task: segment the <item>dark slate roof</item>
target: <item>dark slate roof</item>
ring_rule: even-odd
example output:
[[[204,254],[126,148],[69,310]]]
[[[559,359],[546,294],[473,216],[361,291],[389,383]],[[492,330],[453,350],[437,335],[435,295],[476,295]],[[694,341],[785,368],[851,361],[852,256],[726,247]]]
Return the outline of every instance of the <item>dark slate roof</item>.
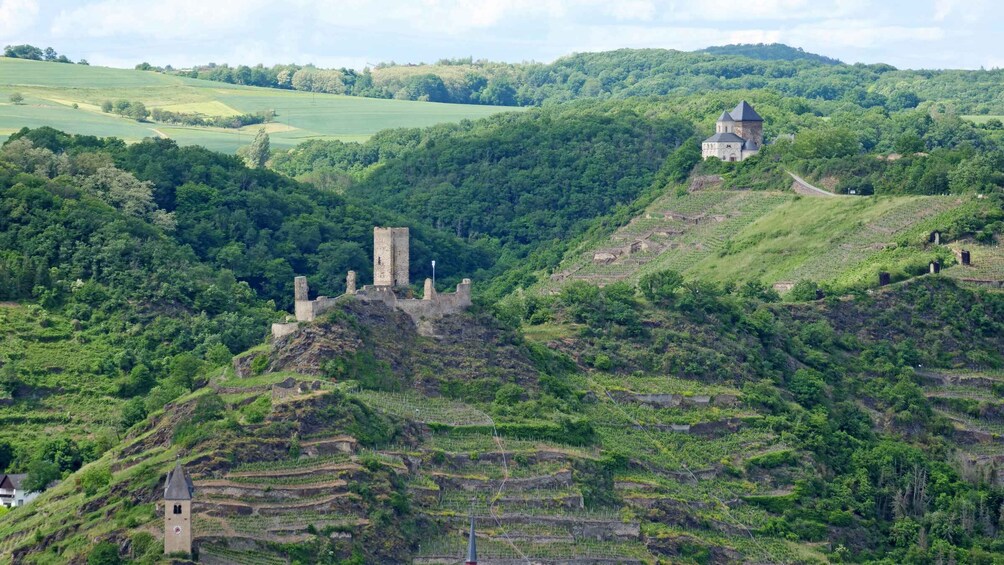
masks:
[[[722,142],[739,143],[743,143],[746,141],[734,133],[730,132],[725,133],[717,133],[708,138],[703,141],[706,142]]]
[[[477,564],[476,536],[475,531],[475,522],[473,514],[470,519],[469,541],[468,545],[467,556],[465,563],[468,564]]]
[[[184,471],[179,461],[173,470],[168,473],[165,485],[164,500],[191,500],[194,489],[193,485],[190,479]]]
[[[25,474],[7,474],[5,475],[0,475],[0,484],[4,483],[5,479],[9,480],[11,485],[13,489],[17,490],[21,490],[23,481],[27,475]]]
[[[731,113],[731,117],[736,121],[763,121],[762,117],[745,101],[741,101]]]
[[[733,118],[732,117],[728,112],[724,111],[721,115],[717,120],[717,122],[734,122]]]

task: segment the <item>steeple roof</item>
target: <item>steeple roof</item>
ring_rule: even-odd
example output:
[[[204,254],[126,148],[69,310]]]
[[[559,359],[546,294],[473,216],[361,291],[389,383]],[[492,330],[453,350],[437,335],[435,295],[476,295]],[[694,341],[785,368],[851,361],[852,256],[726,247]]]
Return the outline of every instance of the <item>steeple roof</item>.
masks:
[[[744,100],[742,100],[731,113],[731,117],[736,121],[763,121],[762,117]]]
[[[475,532],[475,520],[472,512],[470,519],[469,541],[468,544],[467,557],[465,561],[465,565],[477,565],[476,535]]]
[[[191,500],[194,486],[182,467],[179,460],[174,469],[168,473],[165,485],[164,500]]]
[[[733,122],[735,121],[729,113],[725,111],[721,114],[721,115],[717,120],[717,122]]]

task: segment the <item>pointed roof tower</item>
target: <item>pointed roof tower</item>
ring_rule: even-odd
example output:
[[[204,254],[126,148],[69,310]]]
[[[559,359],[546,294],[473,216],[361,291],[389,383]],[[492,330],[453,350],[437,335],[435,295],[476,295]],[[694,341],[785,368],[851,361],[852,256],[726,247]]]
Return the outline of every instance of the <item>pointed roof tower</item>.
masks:
[[[191,500],[194,487],[191,480],[187,475],[181,465],[179,460],[174,469],[168,473],[165,485],[164,500]]]
[[[732,117],[727,111],[723,111],[721,115],[717,120],[717,122],[733,122],[735,121]]]
[[[743,122],[763,121],[762,117],[743,99],[730,114],[734,121]]]
[[[476,535],[475,532],[475,521],[473,511],[470,518],[469,540],[468,543],[467,556],[465,561],[465,565],[477,565]]]

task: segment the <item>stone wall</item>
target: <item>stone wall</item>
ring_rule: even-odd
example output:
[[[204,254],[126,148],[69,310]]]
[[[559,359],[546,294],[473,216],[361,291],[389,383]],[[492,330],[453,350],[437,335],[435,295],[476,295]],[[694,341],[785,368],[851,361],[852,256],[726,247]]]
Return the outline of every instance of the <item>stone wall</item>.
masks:
[[[423,320],[434,319],[460,312],[471,306],[471,279],[464,279],[457,287],[456,293],[436,293],[433,289],[430,297],[428,294],[421,299],[401,299],[389,288],[377,286],[364,286],[357,292],[356,297],[364,301],[380,301],[393,308],[397,308],[410,316],[416,324]],[[431,288],[431,282],[425,288]]]
[[[762,122],[754,121],[735,122],[735,133],[744,139],[753,142],[757,148],[763,145]]]
[[[743,157],[743,152],[740,144],[736,142],[731,143],[717,142],[704,142],[702,145],[702,156],[705,160],[711,157],[716,157],[724,161],[740,161]]]

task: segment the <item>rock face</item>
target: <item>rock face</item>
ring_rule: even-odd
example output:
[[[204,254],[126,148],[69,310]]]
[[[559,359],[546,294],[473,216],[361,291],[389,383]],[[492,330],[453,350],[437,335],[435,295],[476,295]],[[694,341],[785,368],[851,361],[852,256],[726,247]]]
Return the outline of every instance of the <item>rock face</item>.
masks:
[[[353,367],[364,365],[365,372],[383,374],[404,386],[415,387],[435,393],[444,381],[460,380],[495,379],[532,388],[536,387],[538,372],[528,352],[512,331],[502,327],[490,316],[467,313],[454,314],[427,321],[428,328],[437,338],[431,339],[422,335],[407,313],[379,302],[346,301],[326,316],[302,327],[300,331],[274,341],[271,351],[250,353],[234,361],[238,375],[252,375],[251,365],[257,356],[267,356],[266,371],[291,371],[301,374],[339,378],[341,369],[346,378],[355,378],[351,373]]]

